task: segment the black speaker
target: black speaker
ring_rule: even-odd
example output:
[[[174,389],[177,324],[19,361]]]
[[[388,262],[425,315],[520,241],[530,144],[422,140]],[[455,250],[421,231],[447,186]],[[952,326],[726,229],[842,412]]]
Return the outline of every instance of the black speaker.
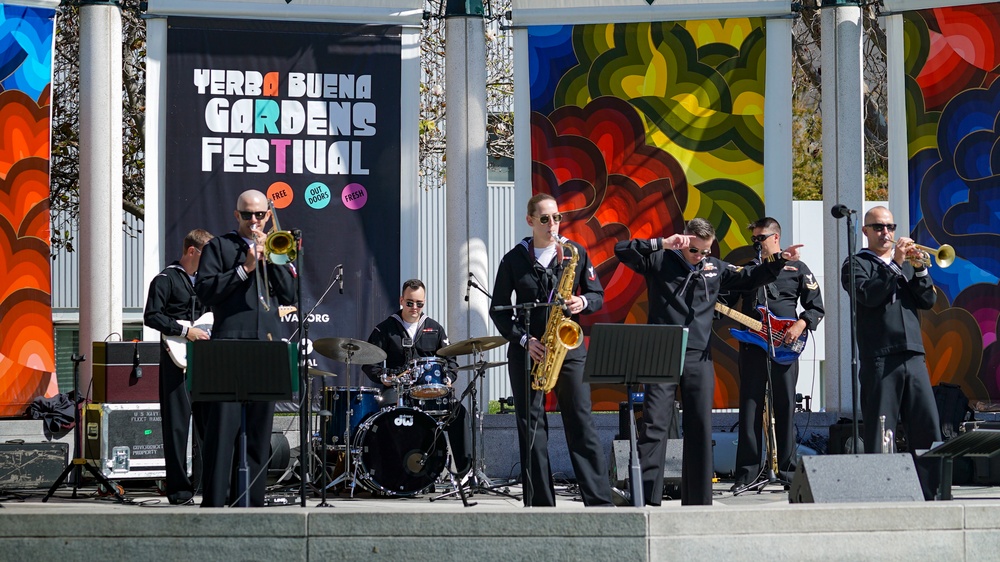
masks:
[[[924,497],[918,479],[912,456],[906,453],[894,454],[832,455],[802,456],[792,479],[789,494],[789,503],[889,502],[923,501]]]
[[[627,481],[629,476],[630,449],[628,440],[614,440],[609,467],[609,478],[612,486],[623,489],[627,489]],[[679,485],[681,481],[683,439],[667,439],[664,469],[664,482],[666,486]]]

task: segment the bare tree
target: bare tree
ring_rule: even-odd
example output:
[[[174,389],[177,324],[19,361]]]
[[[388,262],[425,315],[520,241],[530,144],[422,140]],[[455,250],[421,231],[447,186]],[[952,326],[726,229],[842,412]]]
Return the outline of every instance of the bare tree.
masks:
[[[51,167],[52,250],[54,255],[61,247],[72,251],[78,214],[79,190],[79,114],[80,108],[79,85],[79,67],[80,22],[78,5],[64,4],[57,9],[55,48],[53,59],[53,119],[52,128]],[[146,26],[140,15],[137,0],[126,0],[121,3],[123,30],[122,38],[123,58],[123,209],[139,219],[143,219],[144,177],[144,159]]]

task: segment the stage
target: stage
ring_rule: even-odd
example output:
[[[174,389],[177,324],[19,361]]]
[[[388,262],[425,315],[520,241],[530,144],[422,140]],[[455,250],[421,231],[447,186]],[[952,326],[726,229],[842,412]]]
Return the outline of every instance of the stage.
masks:
[[[788,493],[775,486],[761,494],[731,495],[729,482],[719,482],[712,507],[681,507],[678,501],[667,501],[659,508],[587,508],[570,496],[560,495],[557,507],[525,509],[519,501],[479,493],[470,499],[478,504],[467,509],[458,498],[431,502],[428,495],[411,498],[383,499],[330,496],[329,507],[317,507],[318,499],[310,499],[306,508],[290,505],[251,509],[202,509],[192,506],[171,506],[152,490],[127,490],[125,506],[94,495],[93,488],[84,488],[79,499],[70,499],[70,489],[60,491],[47,503],[41,503],[42,492],[23,498],[3,497],[0,517],[0,558],[7,561],[70,560],[356,560],[368,557],[389,560],[661,560],[682,558],[692,560],[993,560],[1000,549],[1000,487],[956,487],[954,502],[788,504]]]

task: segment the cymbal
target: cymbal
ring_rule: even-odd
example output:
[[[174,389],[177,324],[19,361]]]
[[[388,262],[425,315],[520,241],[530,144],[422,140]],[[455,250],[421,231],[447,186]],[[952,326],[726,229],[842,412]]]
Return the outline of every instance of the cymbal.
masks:
[[[477,363],[461,366],[456,369],[457,371],[472,370],[479,370],[480,368],[484,370],[501,366],[508,364],[505,360],[501,362],[485,362]]]
[[[331,377],[337,377],[338,375],[334,373],[328,372],[313,368],[310,368],[308,372],[309,376],[312,377],[326,376]]]
[[[507,340],[501,336],[485,336],[487,337],[472,338],[452,344],[438,350],[436,354],[439,356],[450,356],[465,355],[477,352],[485,351],[499,347],[507,343]]]
[[[350,338],[323,338],[313,342],[313,348],[322,355],[339,362],[361,365],[368,365],[382,362],[386,357],[386,353],[378,347],[367,342]]]

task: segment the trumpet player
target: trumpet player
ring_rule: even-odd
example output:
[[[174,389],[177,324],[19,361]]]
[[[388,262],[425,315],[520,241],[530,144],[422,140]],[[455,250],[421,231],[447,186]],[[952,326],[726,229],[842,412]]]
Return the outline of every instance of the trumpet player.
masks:
[[[842,285],[846,291],[854,283],[857,303],[857,340],[859,359],[860,406],[865,423],[862,435],[866,453],[878,452],[881,439],[878,420],[885,415],[885,427],[893,430],[902,419],[911,451],[926,449],[941,438],[939,417],[925,361],[918,310],[931,310],[936,298],[932,281],[924,263],[926,256],[908,237],[895,240],[896,225],[888,208],[878,206],[865,213],[862,231],[869,245],[847,260],[842,269]],[[933,499],[939,476],[938,470],[917,460],[917,471],[926,500]]]
[[[294,304],[294,269],[291,264],[279,265],[267,262],[264,255],[265,227],[271,216],[266,196],[258,190],[247,190],[239,196],[234,213],[238,225],[236,230],[213,239],[204,246],[195,286],[196,293],[203,304],[211,308],[215,316],[211,339],[268,340],[281,340],[278,306],[265,306],[264,299],[275,298],[280,305]],[[236,442],[240,424],[240,404],[235,402],[208,402],[205,409],[205,448],[203,460],[203,494],[202,507],[221,507],[232,504],[238,499],[235,489],[230,490],[230,482],[234,481]],[[250,402],[247,407],[247,454],[251,481],[250,506],[263,507],[267,464],[274,406],[274,402]],[[269,289],[265,292],[258,270],[266,267]]]

